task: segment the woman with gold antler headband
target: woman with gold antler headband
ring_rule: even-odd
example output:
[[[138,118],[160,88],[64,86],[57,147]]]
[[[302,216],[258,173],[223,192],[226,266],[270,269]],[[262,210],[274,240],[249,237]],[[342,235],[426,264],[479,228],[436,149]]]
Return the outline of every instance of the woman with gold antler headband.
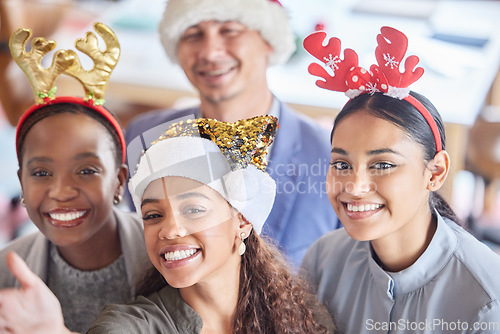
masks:
[[[262,116],[230,124],[209,119],[188,120],[171,125],[155,143],[143,153],[135,173],[128,184],[137,210],[143,217],[145,239],[150,259],[154,266],[139,292],[145,296],[129,305],[113,305],[105,307],[88,333],[324,333],[334,331],[330,316],[299,280],[291,274],[278,250],[259,235],[273,204],[276,188],[275,182],[265,171],[265,155],[277,128],[276,117]]]
[[[415,68],[419,59],[412,55],[405,60],[404,73],[400,73],[400,64],[406,53],[407,39],[403,32],[384,26],[377,38],[378,45],[375,52],[378,65],[372,65],[369,71],[359,67],[357,53],[346,48],[341,59],[340,39],[332,38],[323,45],[327,33],[320,31],[313,33],[304,40],[304,48],[327,65],[334,74],[330,75],[318,64],[310,64],[309,72],[325,79],[317,81],[317,86],[336,91],[345,92],[350,99],[337,116],[332,131],[331,167],[327,177],[327,192],[332,205],[345,228],[321,237],[308,251],[301,265],[305,272],[343,333],[500,333],[500,257],[463,229],[453,211],[437,193],[445,181],[450,167],[450,160],[445,148],[444,126],[436,109],[425,97],[409,90],[408,86],[423,75],[423,68]]]
[[[83,70],[74,51],[64,50],[56,52],[51,66],[45,69],[41,64],[41,58],[55,47],[55,42],[39,38],[33,39],[31,51],[26,51],[25,45],[31,34],[30,29],[19,29],[10,38],[10,48],[14,59],[24,71],[30,80],[37,102],[23,114],[17,126],[16,145],[19,164],[18,176],[23,190],[22,202],[39,232],[16,240],[7,246],[0,254],[0,288],[18,287],[17,278],[21,288],[0,291],[0,332],[6,328],[14,332],[34,333],[37,329],[29,328],[39,316],[50,322],[53,317],[58,316],[61,308],[66,326],[74,331],[86,331],[104,304],[132,301],[138,277],[151,266],[148,260],[143,238],[142,224],[136,216],[113,208],[121,199],[128,173],[125,163],[125,145],[122,131],[115,117],[101,105],[110,73],[118,60],[120,49],[116,36],[106,25],[96,22],[95,29],[106,43],[106,51],[98,49],[96,36],[89,32],[85,38],[76,41],[76,47],[94,60],[96,66],[89,71]],[[19,259],[12,252],[17,253],[59,299],[60,304],[55,311],[44,307],[28,311],[22,307],[34,307],[29,299],[36,295],[35,285],[43,288],[42,282],[18,270]],[[55,80],[62,73],[80,80],[85,89],[85,97],[55,97]],[[14,278],[6,268],[8,263]]]

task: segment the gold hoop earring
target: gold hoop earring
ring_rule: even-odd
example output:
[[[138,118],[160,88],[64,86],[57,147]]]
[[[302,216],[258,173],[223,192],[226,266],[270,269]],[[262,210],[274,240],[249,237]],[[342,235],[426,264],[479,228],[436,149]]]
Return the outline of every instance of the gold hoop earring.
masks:
[[[238,249],[238,253],[241,257],[245,252],[246,250],[246,246],[244,242],[245,234],[244,232],[241,232],[240,236],[241,238],[241,243]]]
[[[120,204],[120,203],[122,200],[122,195],[118,194],[117,196],[116,194],[113,200],[113,204],[116,205]]]
[[[19,206],[26,207],[25,201],[23,196],[22,196],[19,203],[21,205]]]

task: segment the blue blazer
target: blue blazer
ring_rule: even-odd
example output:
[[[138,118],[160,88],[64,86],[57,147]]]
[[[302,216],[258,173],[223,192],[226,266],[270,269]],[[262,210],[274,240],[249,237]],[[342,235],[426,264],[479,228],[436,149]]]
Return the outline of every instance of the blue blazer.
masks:
[[[277,184],[277,192],[273,208],[260,235],[266,235],[272,238],[280,249],[285,253],[293,265],[298,267],[306,251],[313,242],[325,233],[340,227],[340,224],[326,194],[326,187],[325,182],[330,160],[330,138],[329,131],[323,128],[314,121],[293,111],[280,101],[279,128],[276,134],[268,164],[267,171]],[[197,107],[178,111],[166,110],[148,112],[137,117],[130,122],[125,132],[125,137],[127,144],[147,130],[153,129],[148,138],[158,138],[167,125],[157,127],[161,124],[174,121],[179,118],[190,116],[199,117],[201,111]],[[134,210],[130,194],[126,193],[131,207]],[[136,166],[129,166],[132,172]]]

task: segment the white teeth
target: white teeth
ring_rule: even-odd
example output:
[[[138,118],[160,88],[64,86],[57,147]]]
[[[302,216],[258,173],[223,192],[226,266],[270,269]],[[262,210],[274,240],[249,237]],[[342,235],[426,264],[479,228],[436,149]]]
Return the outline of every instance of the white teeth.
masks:
[[[80,212],[62,213],[49,213],[50,218],[54,220],[63,221],[70,221],[81,217],[87,212],[83,211],[78,211]]]
[[[170,252],[165,253],[164,256],[165,260],[170,261],[174,261],[181,260],[188,257],[192,256],[198,250],[194,249],[191,249],[187,250],[182,250],[178,251]]]
[[[212,76],[217,76],[225,74],[229,72],[230,72],[231,68],[226,68],[228,69],[221,69],[210,71],[205,72],[207,75]]]
[[[358,212],[373,211],[383,206],[380,204],[369,204],[361,205],[357,206],[349,203],[347,203],[347,210],[350,211],[354,212]]]

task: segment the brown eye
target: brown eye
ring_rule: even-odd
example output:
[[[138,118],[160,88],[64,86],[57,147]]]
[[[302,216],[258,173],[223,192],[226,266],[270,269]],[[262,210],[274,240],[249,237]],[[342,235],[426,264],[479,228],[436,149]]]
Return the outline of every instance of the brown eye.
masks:
[[[331,162],[330,164],[332,167],[333,168],[337,170],[346,170],[351,168],[349,164],[343,161],[334,161],[336,162]]]

